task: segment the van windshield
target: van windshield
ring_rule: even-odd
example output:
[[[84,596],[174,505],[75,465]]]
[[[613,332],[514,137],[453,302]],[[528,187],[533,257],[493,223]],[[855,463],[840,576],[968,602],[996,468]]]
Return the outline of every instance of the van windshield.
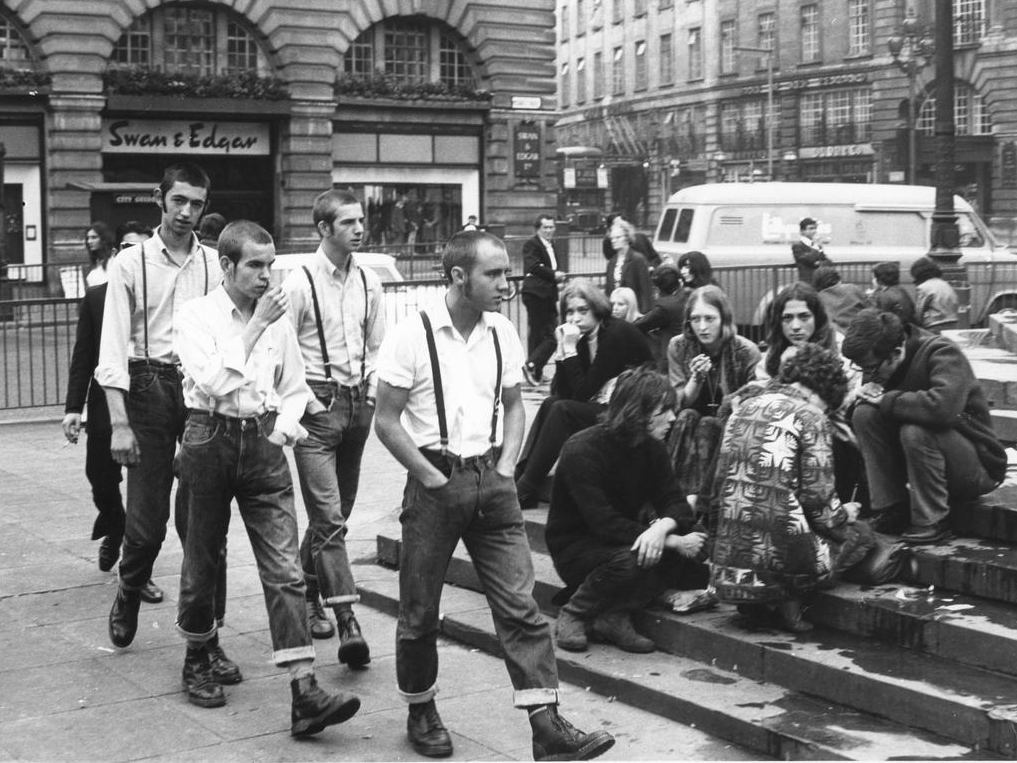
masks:
[[[861,211],[848,206],[820,205],[790,205],[777,207],[753,206],[718,207],[713,212],[713,220],[709,227],[709,246],[740,246],[760,244],[770,244],[788,246],[800,238],[799,221],[807,216],[817,220],[819,241],[836,246],[876,246],[882,245],[903,246],[928,246],[927,221],[919,211],[869,210]]]

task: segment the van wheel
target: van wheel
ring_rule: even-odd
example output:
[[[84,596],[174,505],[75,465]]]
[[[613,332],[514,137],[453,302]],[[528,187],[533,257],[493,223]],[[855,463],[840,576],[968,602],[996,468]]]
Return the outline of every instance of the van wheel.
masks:
[[[989,307],[984,313],[986,317],[989,315],[1006,310],[1010,310],[1017,311],[1017,294],[1011,293],[996,296],[992,301]]]

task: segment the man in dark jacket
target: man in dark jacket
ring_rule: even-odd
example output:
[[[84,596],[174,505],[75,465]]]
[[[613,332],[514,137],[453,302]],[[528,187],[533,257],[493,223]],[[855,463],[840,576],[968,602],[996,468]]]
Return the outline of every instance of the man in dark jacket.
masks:
[[[564,248],[554,242],[555,222],[553,217],[541,214],[534,226],[537,234],[525,242],[522,249],[524,277],[521,289],[522,300],[527,312],[528,329],[527,358],[524,370],[528,383],[538,383],[542,380],[543,368],[554,349],[553,333],[557,323],[557,310],[558,284],[564,280],[566,267]]]
[[[994,489],[1004,478],[1007,458],[993,431],[986,398],[964,354],[954,342],[913,327],[905,329],[897,315],[866,308],[853,319],[842,346],[842,354],[863,369],[863,380],[852,422],[865,461],[873,508],[878,513],[873,525],[879,531],[897,534],[911,544],[934,544],[952,537],[947,521],[951,506],[974,499]]]
[[[692,560],[700,553],[706,533],[695,526],[695,518],[676,482],[663,441],[675,418],[676,393],[665,375],[644,368],[622,373],[602,422],[573,435],[563,447],[553,487],[545,537],[555,566],[572,595],[561,608],[554,634],[559,648],[580,652],[587,648],[587,633],[631,652],[653,652],[655,642],[635,632],[630,615],[676,584],[682,559]]]
[[[88,407],[84,423],[87,435],[85,469],[98,513],[92,528],[92,540],[103,539],[99,549],[98,564],[101,571],[109,571],[119,558],[124,529],[125,513],[120,487],[122,480],[121,466],[112,457],[110,451],[111,427],[105,395],[100,385],[91,382],[97,364],[107,285],[103,284],[88,289],[79,307],[79,315],[68,380],[68,387],[62,428],[69,442],[77,443],[83,421],[82,412]],[[151,236],[152,230],[140,222],[131,221],[118,227],[116,240],[120,248],[138,243]],[[161,601],[164,594],[150,581],[140,592],[143,600],[153,603]]]

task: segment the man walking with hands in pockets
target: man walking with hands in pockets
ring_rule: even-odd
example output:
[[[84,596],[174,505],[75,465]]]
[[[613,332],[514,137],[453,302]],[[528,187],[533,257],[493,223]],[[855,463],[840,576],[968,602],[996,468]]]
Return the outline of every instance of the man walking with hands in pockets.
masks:
[[[177,465],[188,490],[189,527],[185,542],[178,613],[178,629],[188,642],[182,677],[190,702],[203,707],[223,706],[227,698],[212,672],[206,644],[217,635],[214,596],[220,549],[228,531],[234,497],[251,541],[267,606],[274,662],[290,669],[292,698],[291,734],[304,737],[352,717],[361,706],[354,695],[328,694],[318,687],[313,670],[314,650],[305,609],[303,575],[298,562],[298,537],[292,480],[282,446],[291,446],[305,435],[300,423],[308,398],[301,357],[292,328],[284,318],[289,302],[281,288],[269,288],[269,276],[275,253],[272,237],[254,222],[238,221],[227,226],[219,238],[220,263],[225,276],[221,288],[182,307],[174,327],[174,341],[184,372],[183,390],[188,413]]]
[[[529,711],[535,760],[584,760],[598,756],[612,746],[615,739],[603,731],[583,734],[558,714],[558,678],[550,631],[532,596],[534,570],[512,475],[525,424],[520,387],[524,352],[513,325],[497,311],[508,294],[509,259],[502,241],[486,232],[473,231],[454,234],[443,252],[443,267],[449,286],[443,302],[405,320],[386,339],[379,358],[379,388],[376,432],[383,443],[409,471],[401,516],[400,599],[396,652],[398,689],[409,705],[407,733],[415,752],[432,758],[452,755],[452,742],[433,701],[437,691],[439,606],[445,572],[460,537],[465,542],[490,604],[514,690],[514,705]]]

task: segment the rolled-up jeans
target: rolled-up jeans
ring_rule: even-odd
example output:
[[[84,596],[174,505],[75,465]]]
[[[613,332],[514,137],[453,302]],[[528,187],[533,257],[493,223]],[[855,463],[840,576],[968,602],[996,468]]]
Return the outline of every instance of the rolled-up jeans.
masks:
[[[268,440],[276,416],[270,413],[256,418],[238,419],[193,410],[188,417],[178,460],[179,469],[188,475],[189,526],[183,554],[177,628],[190,643],[204,643],[217,631],[214,597],[220,550],[227,533],[231,515],[231,500],[235,498],[253,548],[267,608],[275,664],[283,665],[296,660],[313,659],[314,653],[304,603],[304,582],[298,559],[298,536],[292,480],[282,448]]]
[[[126,512],[122,557],[119,567],[120,583],[126,590],[139,590],[148,582],[166,534],[174,472],[173,465],[177,442],[183,430],[185,411],[182,394],[182,378],[179,368],[172,364],[143,360],[133,360],[129,362],[130,390],[126,397],[126,407],[129,423],[134,433],[140,453],[140,463],[127,469]],[[186,527],[186,497],[178,490],[176,500],[177,525]]]
[[[358,489],[363,450],[371,428],[373,408],[367,404],[361,387],[347,387],[313,380],[310,385],[317,398],[326,406],[327,410],[302,417],[301,424],[308,433],[308,437],[295,446],[294,455],[303,499],[308,517],[308,524],[300,548],[301,563],[307,581],[316,580],[326,604],[346,609],[359,600],[346,546],[347,522],[352,512]]]
[[[520,707],[558,703],[558,678],[550,631],[533,597],[534,569],[513,479],[497,473],[494,453],[463,460],[429,451],[421,451],[450,478],[442,488],[428,489],[412,475],[408,476],[401,515],[402,539],[400,554],[400,600],[396,639],[397,680],[400,692],[409,704],[426,703],[437,692],[439,609],[445,574],[459,539],[464,541],[488,601],[514,692],[514,705]]]

